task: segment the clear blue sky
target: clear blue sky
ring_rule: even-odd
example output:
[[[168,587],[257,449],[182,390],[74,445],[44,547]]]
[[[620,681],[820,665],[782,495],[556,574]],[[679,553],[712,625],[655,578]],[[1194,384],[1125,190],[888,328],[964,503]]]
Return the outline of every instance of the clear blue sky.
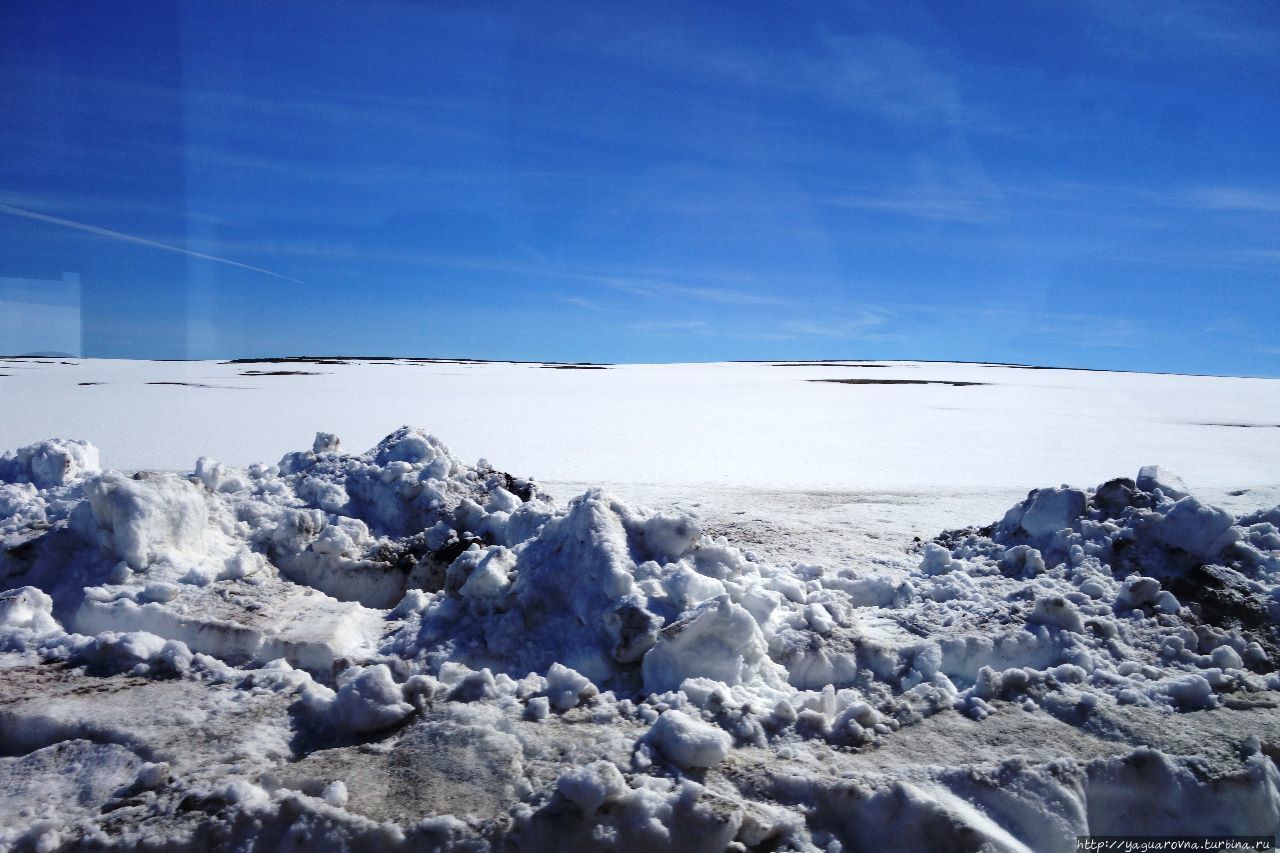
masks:
[[[209,358],[310,352],[618,361],[875,357],[985,360],[1214,373],[1280,374],[1280,3],[1088,2],[809,4],[581,4],[341,3],[4,3],[0,18],[0,277],[44,279],[80,274],[86,355]]]

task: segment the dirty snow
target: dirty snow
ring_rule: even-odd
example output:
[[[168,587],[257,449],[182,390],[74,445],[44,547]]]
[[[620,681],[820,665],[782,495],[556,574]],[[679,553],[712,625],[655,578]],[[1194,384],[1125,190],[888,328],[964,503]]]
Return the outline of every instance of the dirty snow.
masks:
[[[1216,427],[1232,441],[1179,441],[1187,423],[1276,419],[1275,382],[919,364],[880,367],[733,365],[572,370],[419,362],[314,366],[332,377],[273,375],[281,383],[419,372],[427,429],[407,426],[364,442],[370,423],[398,404],[286,391],[265,414],[208,387],[135,385],[172,372],[215,385],[246,365],[84,363],[31,366],[21,382],[3,386],[11,448],[0,465],[0,848],[244,846],[415,849],[931,849],[963,839],[965,849],[1073,850],[1078,833],[1274,834],[1280,827],[1280,476],[1266,428]],[[172,465],[168,456],[204,439],[213,449],[268,447],[300,419],[327,431],[259,462],[198,450]],[[592,396],[648,404],[645,439],[605,404],[571,439],[555,427]],[[986,378],[987,386],[881,386],[807,382],[845,372]],[[132,410],[141,439],[116,421],[151,393],[179,393],[181,402]],[[456,451],[483,419],[493,464]],[[66,384],[93,369],[132,385],[118,390]],[[721,448],[713,429],[721,407],[759,420],[735,423]],[[1039,459],[1004,431],[1011,420],[1033,436]],[[539,456],[557,482],[534,480],[521,460]],[[662,453],[644,451],[694,422],[702,424]],[[475,380],[435,394],[447,368]],[[96,403],[46,407],[76,392],[100,394]],[[766,402],[725,403],[753,385]],[[1024,403],[1014,412],[990,396],[994,387]],[[1028,401],[1050,401],[1054,407],[1026,420]],[[1087,447],[1066,434],[1093,421]],[[268,393],[259,377],[240,396]],[[881,455],[858,442],[885,437]],[[350,440],[352,409],[366,419]]]

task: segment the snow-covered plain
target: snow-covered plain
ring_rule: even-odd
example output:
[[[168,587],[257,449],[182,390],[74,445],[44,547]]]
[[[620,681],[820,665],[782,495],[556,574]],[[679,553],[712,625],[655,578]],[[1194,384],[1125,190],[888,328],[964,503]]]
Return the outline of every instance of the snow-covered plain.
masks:
[[[444,439],[464,459],[488,458],[505,469],[551,481],[805,489],[938,491],[1013,488],[1056,482],[1096,483],[1156,460],[1197,485],[1236,488],[1280,482],[1280,380],[1153,375],[916,362],[754,363],[613,366],[602,370],[523,364],[389,360],[283,363],[157,362],[32,359],[0,362],[0,447],[14,448],[54,436],[89,437],[114,469],[188,469],[199,454],[236,466],[275,461],[319,430],[337,433],[350,447],[369,448],[397,425],[420,425]],[[969,382],[977,385],[855,384],[813,380],[885,382]]]
[[[0,359],[0,546],[0,782],[0,847],[545,849],[1074,850],[1076,834],[1275,834],[1280,827],[1280,381],[921,363],[742,364],[584,367],[399,360],[219,364]]]

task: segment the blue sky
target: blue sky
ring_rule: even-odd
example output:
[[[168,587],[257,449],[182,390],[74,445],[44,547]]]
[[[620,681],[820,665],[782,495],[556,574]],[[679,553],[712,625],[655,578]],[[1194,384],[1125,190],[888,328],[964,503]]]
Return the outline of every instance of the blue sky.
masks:
[[[1280,5],[1264,3],[1043,3],[721,4],[472,4],[468,3],[6,4],[0,12],[0,278],[48,280],[79,274],[85,354],[134,358],[326,353],[619,361],[805,358],[917,358],[1007,361],[1136,369],[1280,376]]]

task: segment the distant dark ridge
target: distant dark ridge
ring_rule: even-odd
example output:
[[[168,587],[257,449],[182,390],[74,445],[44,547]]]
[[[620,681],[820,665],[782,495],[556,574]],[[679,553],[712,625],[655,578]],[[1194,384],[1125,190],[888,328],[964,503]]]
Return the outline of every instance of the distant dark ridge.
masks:
[[[858,362],[847,360],[837,360],[823,361],[776,362],[771,365],[777,367],[825,367],[838,368],[842,367],[855,368],[887,368],[895,365],[872,362]]]
[[[860,368],[905,366],[909,364],[959,364],[1031,370],[1055,370],[1142,375],[1276,380],[1280,377],[1236,374],[1214,374],[1183,372],[1064,366],[948,359],[808,359],[796,361],[773,359],[733,359],[698,362],[664,362],[669,363],[701,363],[768,364],[781,367],[799,366]],[[337,356],[331,355],[246,358],[217,361],[221,364],[349,363],[354,362],[390,363],[395,362],[455,364],[498,364],[531,365],[562,364],[543,360],[488,359],[464,358],[388,356]],[[172,358],[135,359],[156,362],[189,362],[214,361],[212,359]],[[0,355],[0,360],[39,359],[55,356],[21,355]],[[96,356],[68,356],[75,359],[96,358]],[[596,363],[600,366],[618,366],[617,363]]]
[[[329,364],[333,365],[348,364],[355,362],[377,362],[381,363],[400,362],[452,364],[507,364],[534,365],[565,369],[601,369],[615,365],[608,363],[586,362],[552,362],[540,360],[514,360],[436,357],[364,356],[332,355],[320,356],[316,355],[298,356],[243,358],[233,359],[217,362],[224,365],[270,364]]]
[[[759,364],[774,364],[778,366],[802,363],[813,365],[834,365],[844,364],[850,367],[872,367],[871,361],[891,366],[910,363],[927,364],[957,364],[1033,370],[1056,370],[1144,375],[1175,376],[1210,378],[1266,379],[1273,380],[1279,377],[1241,375],[1237,374],[1212,374],[1166,371],[1135,370],[1024,364],[1020,363],[991,362],[953,359],[876,359],[870,360],[840,359],[809,359],[802,362],[785,362],[774,359],[737,359],[728,363]]]
[[[354,362],[405,362],[463,364],[540,364],[544,362],[535,361],[488,360],[484,359],[431,357],[361,356],[337,355],[308,355],[301,356],[242,358],[220,361],[219,364],[287,364],[300,363],[323,364],[348,364]]]

